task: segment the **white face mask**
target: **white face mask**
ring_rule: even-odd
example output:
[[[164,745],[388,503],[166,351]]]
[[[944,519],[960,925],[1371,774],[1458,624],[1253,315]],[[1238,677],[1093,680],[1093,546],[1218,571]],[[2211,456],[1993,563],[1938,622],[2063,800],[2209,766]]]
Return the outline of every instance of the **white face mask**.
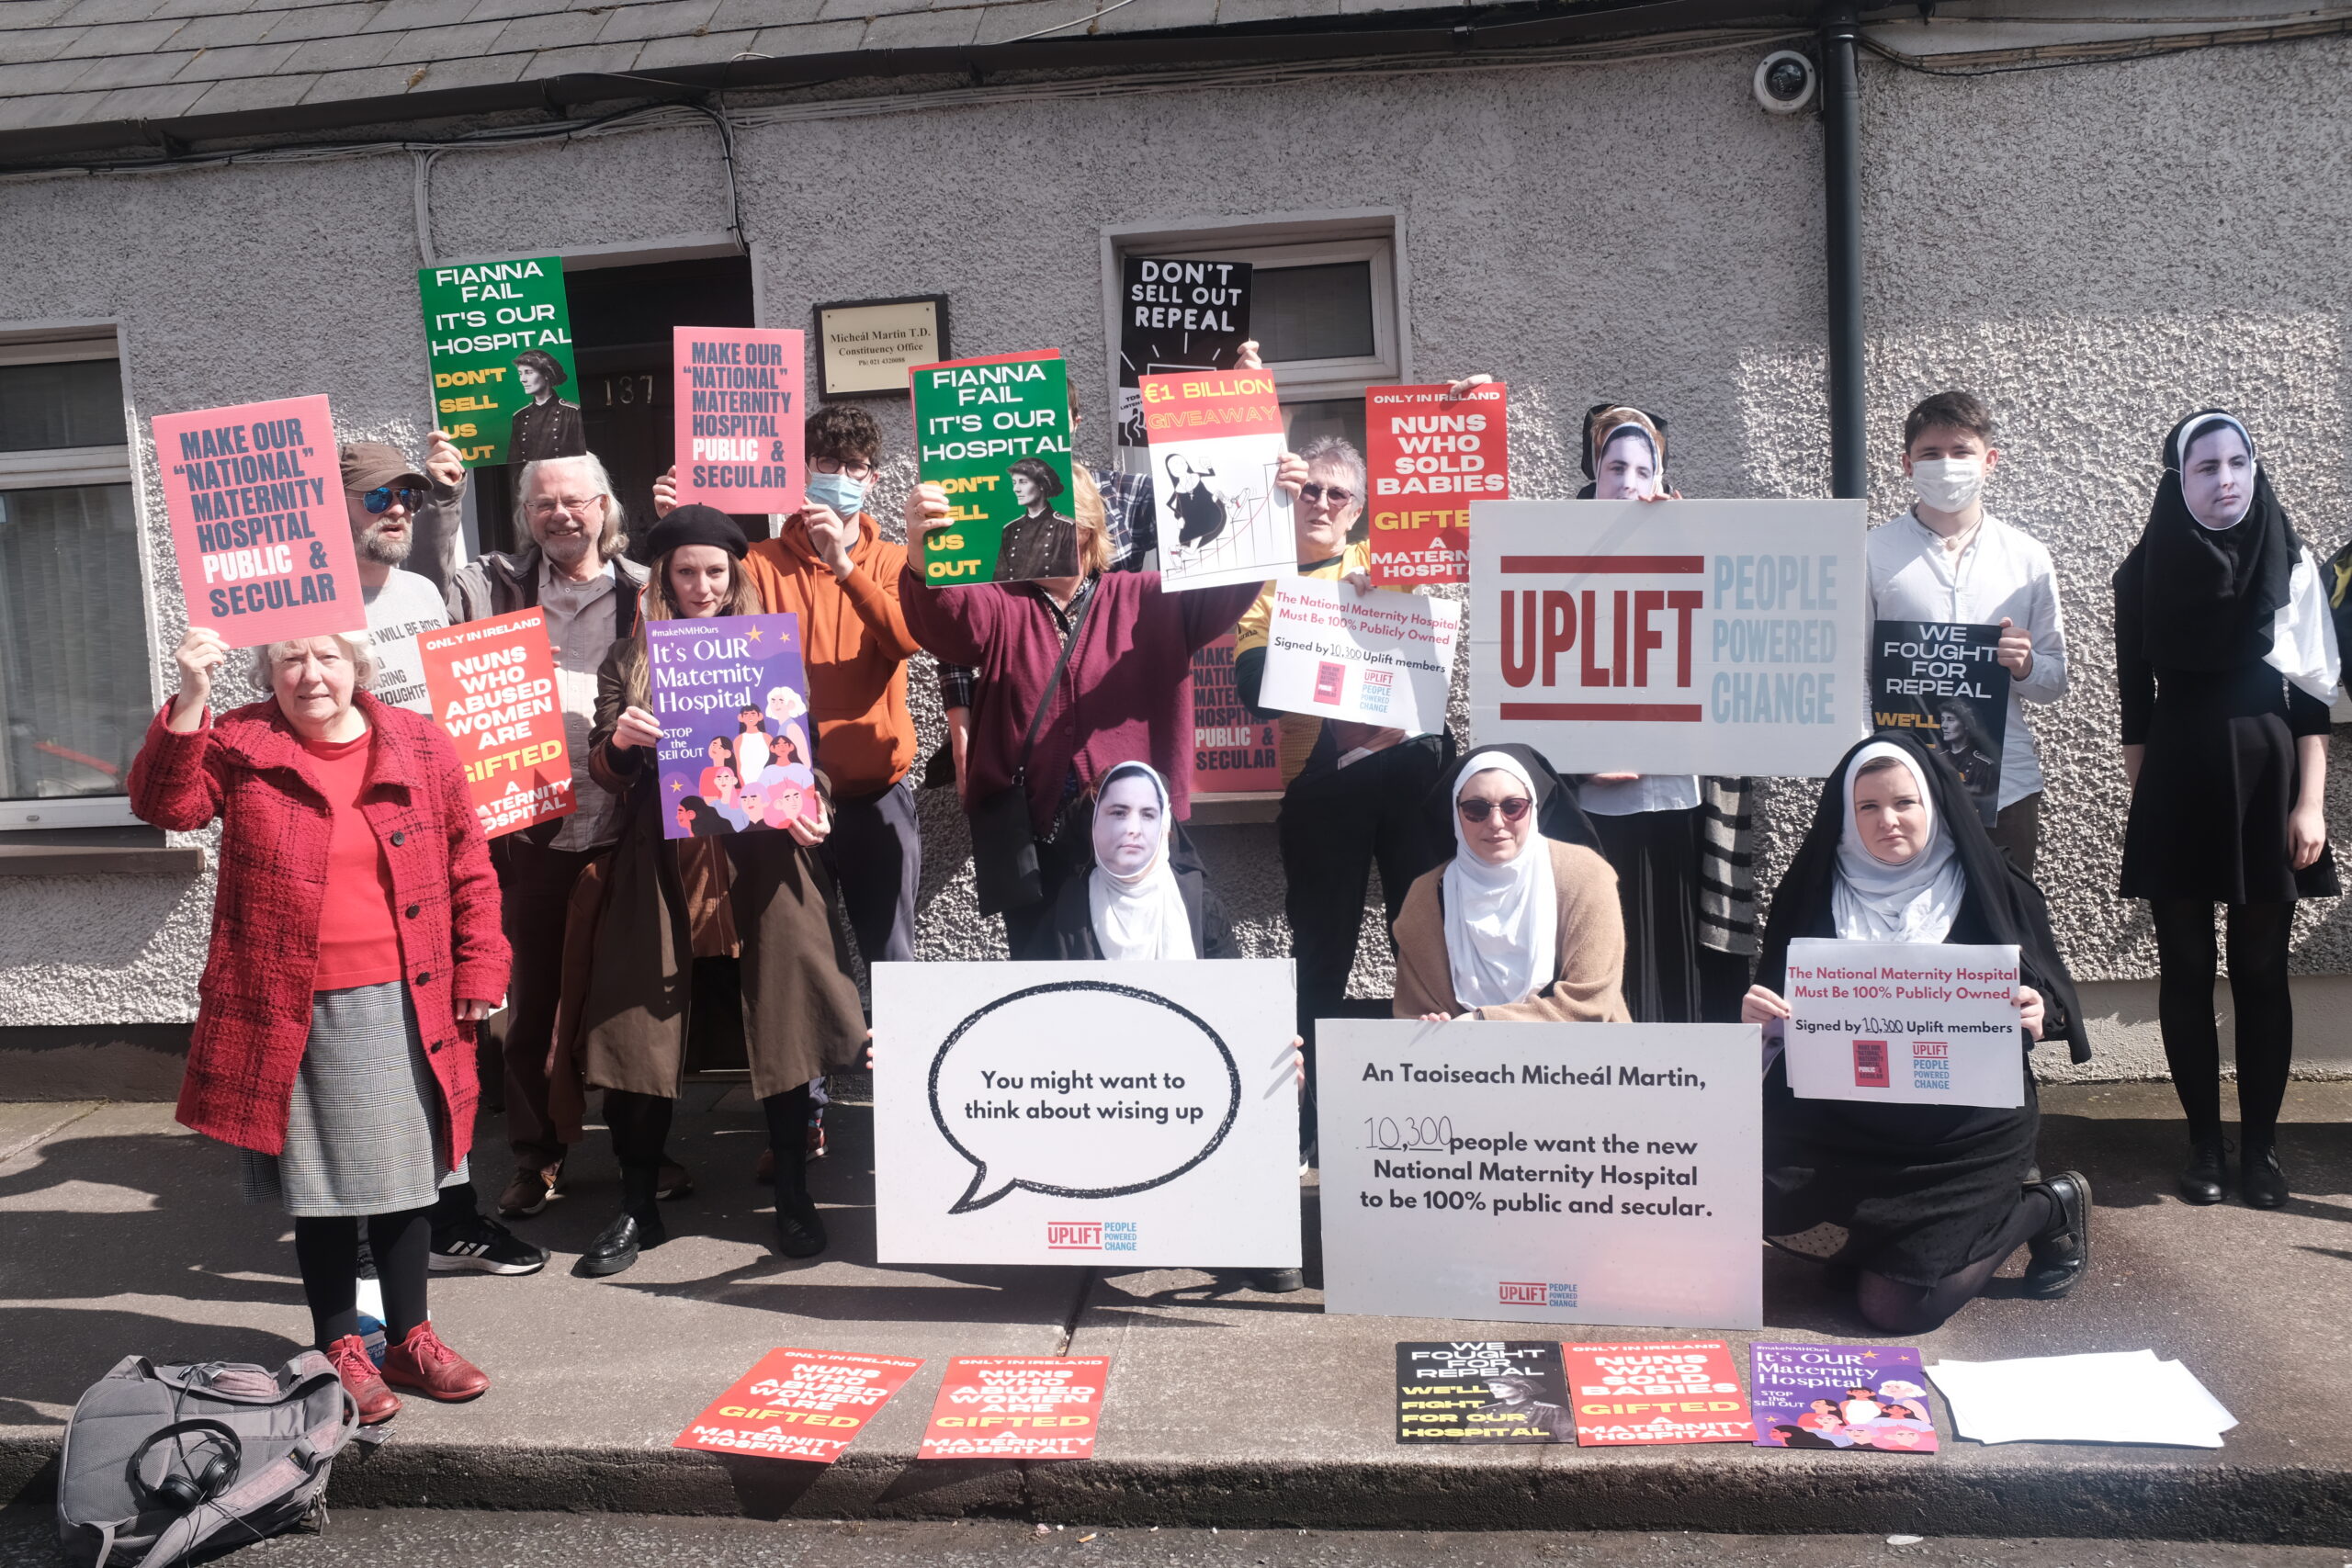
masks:
[[[1912,466],[1911,483],[1919,500],[1933,510],[1949,513],[1963,510],[1977,499],[1984,485],[1984,472],[1983,458],[1964,458],[1917,460]]]

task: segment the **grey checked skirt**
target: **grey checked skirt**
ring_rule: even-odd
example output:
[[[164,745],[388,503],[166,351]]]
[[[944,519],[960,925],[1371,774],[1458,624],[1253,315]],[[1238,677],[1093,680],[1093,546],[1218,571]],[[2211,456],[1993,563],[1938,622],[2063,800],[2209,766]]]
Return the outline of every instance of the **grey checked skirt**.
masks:
[[[464,1165],[446,1176],[448,1148],[441,1132],[441,1094],[421,1039],[406,985],[396,982],[313,993],[312,1023],[291,1098],[284,1152],[277,1157],[241,1149],[244,1195],[250,1202],[280,1204],[294,1217],[362,1216],[425,1208],[435,1201],[437,1189],[469,1180]]]

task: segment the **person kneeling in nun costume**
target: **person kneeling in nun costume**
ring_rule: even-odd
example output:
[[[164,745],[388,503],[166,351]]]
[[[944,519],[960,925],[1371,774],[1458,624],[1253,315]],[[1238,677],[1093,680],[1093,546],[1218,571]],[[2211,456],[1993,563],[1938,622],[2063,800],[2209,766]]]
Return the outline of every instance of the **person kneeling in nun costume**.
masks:
[[[1598,837],[1570,792],[1541,755],[1521,744],[1482,749],[1453,770],[1435,794],[1451,821],[1455,854],[1412,884],[1392,933],[1397,956],[1395,1015],[1437,1022],[1458,1017],[1505,1021],[1631,1021],[1622,987],[1626,937],[1614,872],[1600,852]]]
[[[1230,959],[1241,957],[1221,907],[1196,864],[1177,863],[1174,852],[1181,849],[1164,781],[1148,763],[1132,761],[1113,766],[1096,788],[1091,829],[1093,863],[1089,874],[1066,881],[1046,919],[1018,957],[1035,960],[1161,960]],[[1293,1292],[1304,1285],[1299,1269],[1260,1269],[1252,1276],[1251,1288],[1269,1293]],[[1296,1073],[1303,1090],[1306,1072],[1302,1055]],[[1293,1053],[1302,1052],[1304,1039],[1293,1037]]]
[[[1856,1298],[1862,1316],[1883,1333],[1914,1333],[1934,1328],[1977,1294],[2018,1247],[2030,1248],[2026,1292],[2048,1300],[2064,1295],[2087,1272],[2090,1185],[2077,1171],[2034,1179],[2039,1115],[2033,1079],[2021,1056],[2038,1038],[2066,1038],[2077,1062],[2090,1055],[2079,1006],[2039,890],[1993,843],[1958,774],[1905,734],[1892,733],[1851,749],[1826,784],[1814,822],[1775,896],[1742,1021],[1764,1025],[1767,1062],[1763,1092],[1766,1234],[1786,1248],[1860,1269]],[[1799,1099],[1791,1094],[1781,1048],[1791,1008],[1783,998],[1789,942],[1802,937],[1868,942],[2017,946],[2023,1105],[2011,1109]]]

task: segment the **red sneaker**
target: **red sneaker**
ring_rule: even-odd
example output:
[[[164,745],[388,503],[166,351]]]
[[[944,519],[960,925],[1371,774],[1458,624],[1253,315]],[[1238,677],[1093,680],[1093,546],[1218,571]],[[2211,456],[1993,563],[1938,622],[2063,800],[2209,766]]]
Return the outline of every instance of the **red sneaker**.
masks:
[[[401,1400],[391,1393],[372,1360],[362,1339],[356,1335],[343,1337],[323,1349],[347,1393],[356,1402],[363,1426],[379,1425],[392,1418],[401,1410]]]
[[[419,1325],[388,1353],[383,1370],[383,1382],[438,1401],[461,1403],[480,1396],[491,1384],[487,1375],[439,1339],[429,1322]]]

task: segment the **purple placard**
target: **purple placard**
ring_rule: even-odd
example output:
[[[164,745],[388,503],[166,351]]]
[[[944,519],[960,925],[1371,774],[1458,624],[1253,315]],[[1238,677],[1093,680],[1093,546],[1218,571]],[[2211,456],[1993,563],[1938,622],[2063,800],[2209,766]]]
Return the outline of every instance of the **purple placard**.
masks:
[[[822,809],[813,773],[812,732],[797,615],[779,613],[646,623],[652,711],[663,732],[657,758],[665,838],[677,839],[783,828],[796,817],[817,819]]]
[[[1758,1446],[1770,1448],[1841,1449],[1884,1452],[1934,1453],[1939,1446],[1919,1353],[1916,1348],[1872,1345],[1751,1343],[1750,1403]]]

